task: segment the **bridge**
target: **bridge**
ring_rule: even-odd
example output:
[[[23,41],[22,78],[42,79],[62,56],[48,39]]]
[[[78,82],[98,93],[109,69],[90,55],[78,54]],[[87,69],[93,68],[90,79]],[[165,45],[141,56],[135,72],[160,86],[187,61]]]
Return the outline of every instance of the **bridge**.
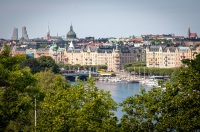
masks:
[[[98,73],[94,72],[76,72],[72,73],[64,73],[62,74],[67,80],[72,81],[77,81],[78,79],[84,81],[86,81],[88,77],[93,77],[98,76]]]

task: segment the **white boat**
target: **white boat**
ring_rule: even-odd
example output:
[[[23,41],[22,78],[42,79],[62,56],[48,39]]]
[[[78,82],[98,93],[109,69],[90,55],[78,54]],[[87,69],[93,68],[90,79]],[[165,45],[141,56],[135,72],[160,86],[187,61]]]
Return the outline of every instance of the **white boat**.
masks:
[[[139,81],[140,84],[143,85],[152,86],[159,87],[158,82],[158,80],[162,80],[165,78],[162,76],[151,76],[150,78]]]
[[[118,78],[114,77],[116,78],[111,78],[107,81],[112,82],[120,82],[121,80],[122,79]]]

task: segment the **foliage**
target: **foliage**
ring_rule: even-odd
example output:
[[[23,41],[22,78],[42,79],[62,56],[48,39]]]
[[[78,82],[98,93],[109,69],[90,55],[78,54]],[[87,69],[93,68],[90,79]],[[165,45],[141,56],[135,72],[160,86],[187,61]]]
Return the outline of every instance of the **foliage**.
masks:
[[[94,69],[94,71],[98,69],[107,69],[107,66],[105,65],[80,65],[78,64],[74,65],[68,64],[64,64],[64,67],[63,64],[58,65],[61,66],[65,68],[67,70],[77,70],[79,67],[79,70],[87,70],[91,69],[93,71]]]
[[[178,71],[183,67],[173,68],[150,68],[146,67],[146,63],[144,62],[132,62],[134,63],[129,63],[124,65],[124,67],[126,71],[131,72],[138,74],[145,75],[143,74],[148,75],[164,75],[173,76],[175,80],[175,78],[174,73],[175,75],[177,70]]]
[[[40,63],[38,62],[36,58],[28,58],[24,61],[23,62],[21,65],[22,68],[27,67],[29,67],[31,69],[31,73],[34,74],[41,71],[40,67]]]
[[[109,92],[106,92],[97,88],[93,79],[89,79],[87,83],[82,82],[76,85],[70,85],[63,76],[59,74],[55,74],[50,71],[45,71],[32,75],[29,68],[25,68],[21,69],[20,65],[22,64],[25,59],[25,56],[17,56],[11,57],[9,51],[9,47],[6,47],[4,51],[0,55],[1,59],[0,60],[0,87],[1,85],[0,94],[0,131],[32,131],[35,129],[34,124],[34,100],[37,99],[37,130],[42,131],[111,131],[117,131],[117,119],[114,115],[114,111],[117,105],[113,100]],[[49,58],[42,58],[41,60],[44,66],[49,65],[51,61]]]
[[[144,75],[142,74],[151,75],[166,75],[171,76],[174,72],[179,70],[181,68],[154,68],[140,67],[135,67],[129,66],[131,67],[126,67],[126,69],[128,72],[132,72],[136,74],[139,74]]]
[[[0,131],[4,131],[10,129],[8,128],[7,128],[11,122],[14,122],[19,119],[20,116],[27,113],[31,109],[32,105],[32,97],[30,96],[30,92],[33,88],[31,87],[35,80],[31,73],[29,69],[20,69],[20,66],[26,57],[21,55],[12,57],[10,54],[9,46],[5,46],[5,47],[1,54],[0,55]],[[18,123],[18,127],[22,124]]]
[[[124,68],[127,69],[129,67],[142,67],[146,66],[146,63],[144,62],[135,62],[131,63],[128,63],[124,65]]]
[[[156,114],[157,108],[156,104],[160,102],[159,99],[161,98],[158,96],[160,92],[160,89],[155,89],[151,91],[148,94],[143,88],[141,91],[141,95],[135,95],[135,97],[129,97],[120,105],[123,106],[123,111],[125,111],[127,113],[122,117],[121,122],[121,131],[152,131],[154,127],[154,123],[157,119],[158,122],[159,115],[157,112]]]
[[[180,71],[186,69],[183,67],[179,67],[181,68],[174,68],[174,69],[171,74],[170,77],[170,82],[173,82],[171,83],[176,82],[178,81],[177,75],[178,75]]]
[[[39,119],[38,125],[38,129],[42,131],[116,131],[116,126],[117,118],[113,118],[114,114],[111,110],[116,110],[116,103],[112,99],[110,94],[101,90],[97,89],[94,83],[94,80],[89,79],[87,83],[80,83],[76,85],[73,85],[69,88],[65,89],[58,87],[55,85],[51,87],[51,90],[46,91],[46,95],[44,100],[41,104],[41,116],[37,118]]]
[[[37,83],[35,87],[41,88],[39,89],[44,92],[45,96],[46,95],[46,91],[47,92],[55,87],[59,87],[61,89],[67,89],[65,88],[70,87],[70,82],[67,81],[62,75],[58,74],[54,74],[53,72],[49,71],[43,71],[45,72],[41,72],[34,75],[34,76],[37,80]]]
[[[39,62],[40,66],[40,71],[45,71],[49,70],[55,73],[59,73],[60,71],[60,70],[58,66],[52,58],[53,57],[47,56],[42,56],[38,58],[37,61]]]
[[[27,57],[27,59],[23,61],[22,65],[21,63],[21,68],[29,67],[31,69],[31,73],[34,74],[38,72],[43,71],[49,70],[55,73],[59,73],[60,71],[59,67],[55,62],[50,56],[42,56],[38,58],[31,58]]]
[[[186,60],[182,61],[187,65],[187,68],[180,69],[176,78],[177,82],[170,83],[166,84],[166,88],[164,89],[158,88],[154,88],[148,92],[145,92],[145,90],[142,90],[140,95],[136,95],[135,97],[130,97],[125,100],[121,105],[126,113],[123,117],[121,121],[121,130],[136,131],[200,131],[200,120],[199,122],[200,114],[200,84],[200,55],[197,55],[194,60]]]

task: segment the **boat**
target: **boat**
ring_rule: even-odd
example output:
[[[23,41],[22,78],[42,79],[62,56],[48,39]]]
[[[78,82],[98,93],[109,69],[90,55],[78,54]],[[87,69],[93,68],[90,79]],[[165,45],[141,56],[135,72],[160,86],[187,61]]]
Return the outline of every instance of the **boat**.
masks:
[[[147,79],[139,82],[141,84],[139,85],[144,85],[154,87],[158,87],[159,86],[157,82],[158,81],[150,80]]]
[[[120,82],[122,80],[119,78],[116,77],[108,79],[109,82]]]
[[[132,80],[130,79],[126,81],[129,83],[139,83],[139,80],[133,80],[135,79]]]
[[[139,81],[140,84],[143,85],[152,86],[159,87],[158,82],[158,80],[163,80],[166,78],[163,76],[151,76],[150,78]]]

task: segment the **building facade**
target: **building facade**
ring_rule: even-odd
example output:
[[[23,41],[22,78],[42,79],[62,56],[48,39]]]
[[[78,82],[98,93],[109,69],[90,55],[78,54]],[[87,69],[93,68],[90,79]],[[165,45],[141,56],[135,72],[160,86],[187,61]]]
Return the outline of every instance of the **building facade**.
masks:
[[[29,40],[27,32],[25,25],[23,28],[22,26],[22,39],[27,40]]]
[[[11,39],[14,40],[18,40],[18,28],[15,27],[13,31],[13,33]]]
[[[180,62],[184,59],[192,59],[194,58],[193,53],[197,51],[196,50],[198,50],[198,47],[195,51],[193,48],[186,46],[182,46],[174,47],[176,46],[158,45],[151,45],[146,48],[146,63],[147,67],[164,68],[171,68],[178,67],[182,66],[182,62]],[[200,53],[199,51],[198,53]]]
[[[115,46],[93,46],[89,45],[85,46],[77,46],[75,45],[71,42],[64,52],[64,64],[71,64],[73,65],[77,64],[82,65],[90,65],[94,66],[101,65],[106,65],[108,71],[116,71],[123,70],[126,63],[132,63],[130,62],[141,61],[139,60],[138,59],[138,55],[141,60],[145,59],[146,58],[141,58],[145,55],[140,55],[144,53],[143,50],[138,51],[137,49],[133,49],[135,48],[133,47],[126,46],[118,47],[117,43]]]

